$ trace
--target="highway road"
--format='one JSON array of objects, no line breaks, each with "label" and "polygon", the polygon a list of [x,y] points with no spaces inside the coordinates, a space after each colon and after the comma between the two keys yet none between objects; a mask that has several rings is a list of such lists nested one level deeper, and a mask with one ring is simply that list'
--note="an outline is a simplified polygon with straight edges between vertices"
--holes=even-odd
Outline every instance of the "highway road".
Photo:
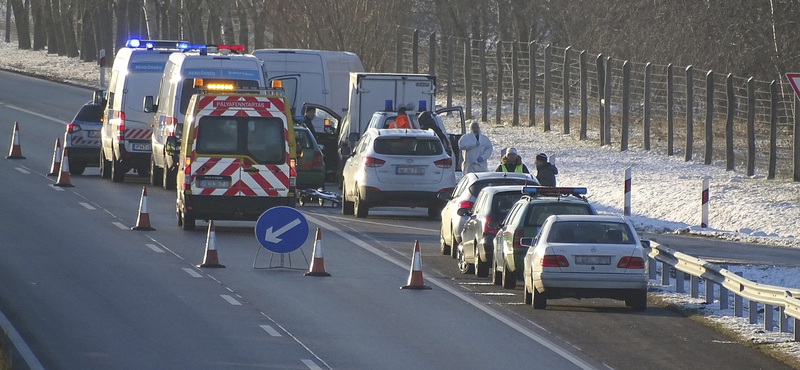
[{"label": "highway road", "polygon": [[[148,206],[154,232],[130,231],[137,218],[139,199],[145,180],[132,173],[120,184],[100,179],[97,168],[88,168],[84,176],[71,177],[75,188],[54,188],[48,173],[55,138],[63,135],[64,127],[81,105],[90,99],[92,91],[0,72],[0,94],[0,136],[9,141],[14,120],[19,122],[24,160],[0,160],[0,186],[4,207],[0,215],[0,311],[8,318],[45,369],[226,369],[249,368],[313,369],[466,369],[507,368],[600,369],[744,368],[781,369],[787,366],[667,309],[653,306],[643,313],[632,312],[619,302],[606,300],[556,300],[543,312],[522,304],[521,288],[509,292],[483,279],[458,274],[454,260],[438,254],[438,223],[425,219],[425,210],[375,209],[365,221],[341,216],[336,208],[314,206],[299,207],[311,224],[310,238],[302,250],[310,258],[314,227],[323,229],[326,268],[333,276],[325,278],[303,277],[301,269],[253,269],[254,258],[260,247],[253,236],[253,222],[218,222],[216,246],[225,269],[196,269],[202,259],[206,236],[203,222],[191,233],[177,227],[174,208],[175,193],[160,189],[149,189]],[[420,240],[427,291],[399,290],[406,282],[414,240]],[[301,252],[291,253],[293,267],[307,268]],[[260,268],[269,264],[269,253],[261,249],[257,262]],[[681,241],[670,241],[672,248],[679,249]]]}]

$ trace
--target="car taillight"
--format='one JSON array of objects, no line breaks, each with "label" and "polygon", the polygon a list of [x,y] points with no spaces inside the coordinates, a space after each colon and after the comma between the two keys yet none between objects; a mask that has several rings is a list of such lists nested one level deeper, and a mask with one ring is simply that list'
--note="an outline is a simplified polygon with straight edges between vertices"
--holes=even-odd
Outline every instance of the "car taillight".
[{"label": "car taillight", "polygon": [[617,265],[618,268],[637,269],[644,269],[644,262],[643,258],[639,257],[631,257],[627,256],[621,258]]},{"label": "car taillight", "polygon": [[169,118],[167,124],[168,132],[168,136],[173,137],[175,136],[175,132],[177,125],[177,121],[174,117],[170,117],[172,118]]},{"label": "car taillight", "polygon": [[313,160],[312,163],[312,167],[322,167],[323,165],[323,159],[322,154],[318,152],[314,152]]},{"label": "car taillight", "polygon": [[67,127],[67,132],[70,134],[74,133],[78,131],[81,131],[81,129],[80,125],[74,123],[70,123]]},{"label": "car taillight", "polygon": [[121,111],[114,111],[113,119],[117,125],[116,140],[123,140],[125,133],[125,113]]},{"label": "car taillight", "polygon": [[540,261],[541,267],[568,267],[569,265],[568,261],[565,256],[561,255],[544,255]]},{"label": "car taillight", "polygon": [[524,235],[524,231],[521,229],[516,229],[513,235],[513,248],[527,248],[527,246],[523,246],[521,243],[521,239]]},{"label": "car taillight", "polygon": [[490,226],[491,221],[492,221],[490,217],[486,216],[483,221],[483,233],[486,234],[496,234],[497,232],[497,227],[493,226]]},{"label": "car taillight", "polygon": [[289,178],[289,192],[295,192],[296,188],[296,159],[290,159]]},{"label": "car taillight", "polygon": [[385,164],[385,160],[377,159],[379,158],[369,157],[365,157],[364,160],[364,165],[367,167],[380,167],[384,165]]},{"label": "car taillight", "polygon": [[191,158],[186,157],[184,161],[184,179],[183,190],[190,190],[191,188]]},{"label": "car taillight", "polygon": [[471,209],[474,204],[473,202],[469,201],[460,201],[459,204],[458,208],[461,209],[465,209],[463,208],[470,209]]},{"label": "car taillight", "polygon": [[443,159],[435,161],[434,163],[437,167],[442,168],[448,168],[452,167],[452,159],[450,158],[445,158],[447,159]]}]

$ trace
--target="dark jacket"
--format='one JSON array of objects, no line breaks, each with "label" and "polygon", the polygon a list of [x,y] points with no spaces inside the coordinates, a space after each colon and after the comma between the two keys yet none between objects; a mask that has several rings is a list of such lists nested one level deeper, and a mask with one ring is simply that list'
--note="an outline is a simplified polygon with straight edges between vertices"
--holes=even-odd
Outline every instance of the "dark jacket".
[{"label": "dark jacket", "polygon": [[558,170],[556,166],[546,161],[544,164],[536,166],[537,170],[536,178],[542,186],[556,186],[556,175],[558,174]]},{"label": "dark jacket", "polygon": [[[495,172],[509,172],[511,173],[516,172],[517,167],[520,166],[522,167],[522,173],[529,173],[529,171],[525,164],[522,163],[521,156],[517,155],[515,163],[509,163],[508,159],[505,154],[501,159],[501,164],[497,167]],[[505,170],[507,171],[503,171],[503,166],[505,165]]]},{"label": "dark jacket", "polygon": [[429,111],[425,111],[418,116],[418,121],[420,128],[424,130],[429,129],[433,130],[444,146],[449,155],[452,155],[452,151],[450,142],[448,138],[444,133],[438,126],[432,116],[432,113]]},{"label": "dark jacket", "polygon": [[304,126],[308,128],[312,135],[312,136],[316,137],[316,132],[313,124],[313,120],[309,119],[306,116],[303,121],[302,120]]}]

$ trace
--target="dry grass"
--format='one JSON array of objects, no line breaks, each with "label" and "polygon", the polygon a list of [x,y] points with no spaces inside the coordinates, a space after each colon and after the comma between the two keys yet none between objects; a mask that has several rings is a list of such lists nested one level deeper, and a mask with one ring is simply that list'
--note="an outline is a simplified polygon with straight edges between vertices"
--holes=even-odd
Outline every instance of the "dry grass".
[{"label": "dry grass", "polygon": [[0,370],[11,370],[13,369],[11,356],[10,351],[8,344],[9,340],[7,335],[4,333],[0,339]]}]

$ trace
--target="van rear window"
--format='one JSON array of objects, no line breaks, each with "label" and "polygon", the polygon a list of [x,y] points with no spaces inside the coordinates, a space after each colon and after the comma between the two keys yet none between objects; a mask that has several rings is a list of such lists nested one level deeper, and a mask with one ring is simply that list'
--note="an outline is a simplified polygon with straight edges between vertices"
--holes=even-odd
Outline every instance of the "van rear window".
[{"label": "van rear window", "polygon": [[[194,78],[185,78],[183,81],[183,85],[181,90],[180,109],[180,114],[185,115],[192,95],[197,94],[198,89],[194,88]],[[236,88],[260,88],[258,80],[235,80],[225,79],[226,82],[233,82]],[[213,79],[205,79],[205,83],[207,84],[213,81]],[[258,91],[254,91],[253,93],[258,93]]]},{"label": "van rear window", "polygon": [[283,119],[272,117],[239,117],[217,116],[206,116],[200,118],[197,129],[196,153],[208,155],[247,156],[260,164],[286,164],[286,146],[284,124]]},{"label": "van rear window", "polygon": [[382,138],[378,137],[374,143],[374,149],[376,153],[390,155],[412,155],[416,156],[439,155],[443,154],[443,149],[440,140],[434,139],[411,137],[390,137]]}]

